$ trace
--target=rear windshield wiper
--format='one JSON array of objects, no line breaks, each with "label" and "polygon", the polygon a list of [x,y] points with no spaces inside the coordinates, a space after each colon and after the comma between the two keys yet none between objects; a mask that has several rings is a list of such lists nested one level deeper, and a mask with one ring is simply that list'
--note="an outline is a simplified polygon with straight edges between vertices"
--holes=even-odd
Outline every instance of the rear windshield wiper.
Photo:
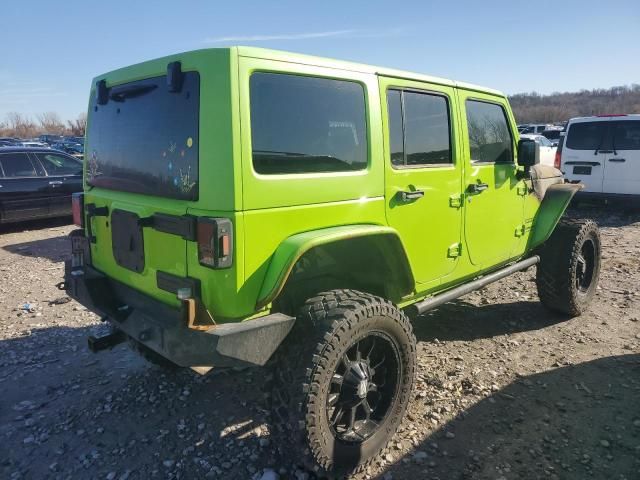
[{"label": "rear windshield wiper", "polygon": [[123,102],[125,99],[138,97],[150,92],[156,89],[158,85],[153,84],[149,85],[144,85],[132,86],[116,88],[112,88],[109,97],[112,100],[118,102]]}]

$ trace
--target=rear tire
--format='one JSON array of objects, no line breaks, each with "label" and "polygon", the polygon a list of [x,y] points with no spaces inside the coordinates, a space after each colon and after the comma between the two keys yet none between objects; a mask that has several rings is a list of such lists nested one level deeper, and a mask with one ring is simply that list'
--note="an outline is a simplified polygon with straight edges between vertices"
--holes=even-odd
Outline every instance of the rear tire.
[{"label": "rear tire", "polygon": [[280,350],[274,363],[271,402],[272,425],[284,457],[318,473],[342,475],[363,470],[385,447],[400,425],[410,399],[416,368],[416,341],[407,316],[387,300],[354,290],[331,290],[309,299],[301,310],[293,330]]},{"label": "rear tire", "polygon": [[600,272],[601,250],[601,244],[598,226],[592,220],[563,219],[557,226],[550,238],[542,247],[540,251],[541,260],[537,270],[536,280],[539,297],[544,306],[551,310],[574,317],[582,314],[588,307],[596,291]]}]

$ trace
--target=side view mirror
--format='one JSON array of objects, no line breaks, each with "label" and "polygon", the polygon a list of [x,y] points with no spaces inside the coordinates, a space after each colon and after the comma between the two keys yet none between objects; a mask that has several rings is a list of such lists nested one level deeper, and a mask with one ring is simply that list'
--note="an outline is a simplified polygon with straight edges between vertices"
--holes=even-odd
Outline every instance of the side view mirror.
[{"label": "side view mirror", "polygon": [[535,141],[528,139],[520,139],[518,143],[517,153],[518,159],[518,163],[520,166],[524,166],[526,171],[531,167],[535,165],[540,163],[540,147]]}]

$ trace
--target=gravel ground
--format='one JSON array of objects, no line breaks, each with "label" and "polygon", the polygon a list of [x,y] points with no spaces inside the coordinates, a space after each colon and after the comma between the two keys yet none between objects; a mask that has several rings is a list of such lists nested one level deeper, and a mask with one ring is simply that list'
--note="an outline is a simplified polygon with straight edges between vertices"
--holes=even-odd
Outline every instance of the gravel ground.
[{"label": "gravel ground", "polygon": [[[536,298],[533,269],[513,276],[419,318],[414,325],[419,344],[419,368],[415,395],[404,424],[379,462],[369,471],[354,478],[495,479],[640,479],[640,215],[595,209],[577,211],[574,215],[594,217],[602,227],[603,267],[600,286],[593,307],[582,317],[569,320],[545,311]],[[73,228],[60,222],[41,222],[0,229],[0,478],[101,478],[106,479],[171,478],[296,479],[313,478],[291,464],[295,459],[280,458],[271,442],[262,393],[264,370],[221,371],[202,377],[188,371],[169,373],[146,363],[124,345],[96,355],[86,350],[86,336],[106,331],[98,318],[56,290],[69,249],[66,236]]]}]

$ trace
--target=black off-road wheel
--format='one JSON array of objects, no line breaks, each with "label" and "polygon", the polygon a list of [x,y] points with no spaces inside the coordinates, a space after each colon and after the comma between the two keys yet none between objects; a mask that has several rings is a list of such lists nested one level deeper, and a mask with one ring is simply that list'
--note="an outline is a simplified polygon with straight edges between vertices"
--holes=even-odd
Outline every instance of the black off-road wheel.
[{"label": "black off-road wheel", "polygon": [[416,341],[409,321],[405,314],[388,301],[372,295],[352,290],[331,290],[309,299],[302,308],[293,330],[278,353],[273,365],[273,385],[271,393],[272,427],[282,456],[302,467],[315,470],[318,475],[339,476],[363,470],[385,447],[398,428],[406,410],[413,386],[416,366]]},{"label": "black off-road wheel", "polygon": [[572,317],[581,315],[588,307],[596,291],[600,272],[601,250],[601,244],[598,226],[592,220],[562,219],[549,239],[543,246],[540,251],[541,262],[538,266],[536,280],[539,297],[544,306],[552,310]]}]

